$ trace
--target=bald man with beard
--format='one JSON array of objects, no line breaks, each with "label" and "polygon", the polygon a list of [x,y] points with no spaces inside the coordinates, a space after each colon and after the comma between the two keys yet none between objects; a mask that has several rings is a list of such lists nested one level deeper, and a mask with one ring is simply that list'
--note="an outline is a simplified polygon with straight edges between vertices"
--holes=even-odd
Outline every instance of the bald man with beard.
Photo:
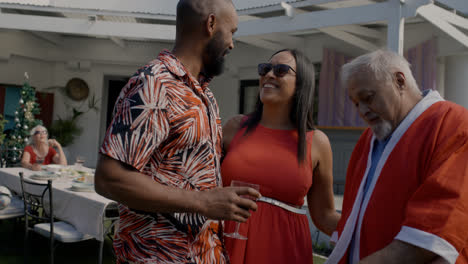
[{"label": "bald man with beard", "polygon": [[233,187],[221,188],[220,164],[222,135],[221,124],[217,103],[208,85],[212,77],[222,73],[225,57],[234,46],[232,37],[237,29],[238,20],[235,8],[230,0],[180,0],[177,6],[176,39],[173,51],[163,50],[157,58],[138,70],[122,90],[115,104],[113,118],[101,147],[95,178],[96,192],[119,203],[119,227],[115,234],[114,245],[118,263],[228,263],[222,240],[222,226],[220,220],[246,221],[250,215],[249,210],[256,210],[256,203],[240,195],[261,196],[256,190],[246,187]]}]

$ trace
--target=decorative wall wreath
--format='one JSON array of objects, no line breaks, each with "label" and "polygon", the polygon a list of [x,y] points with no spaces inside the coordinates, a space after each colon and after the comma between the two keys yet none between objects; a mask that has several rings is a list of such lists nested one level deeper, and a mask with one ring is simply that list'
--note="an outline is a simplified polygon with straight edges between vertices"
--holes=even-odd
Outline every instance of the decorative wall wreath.
[{"label": "decorative wall wreath", "polygon": [[88,97],[89,93],[89,88],[86,82],[83,80],[79,78],[71,78],[67,83],[65,88],[66,90],[67,96],[76,101],[80,101],[85,99]]}]

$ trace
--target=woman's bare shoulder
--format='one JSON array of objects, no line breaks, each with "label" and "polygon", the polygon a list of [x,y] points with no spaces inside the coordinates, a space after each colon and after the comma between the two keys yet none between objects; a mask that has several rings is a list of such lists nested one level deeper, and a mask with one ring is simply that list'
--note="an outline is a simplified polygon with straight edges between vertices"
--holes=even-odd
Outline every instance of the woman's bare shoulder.
[{"label": "woman's bare shoulder", "polygon": [[320,162],[320,160],[321,160],[330,156],[331,156],[332,151],[331,149],[331,145],[327,135],[323,132],[321,130],[315,129],[314,132],[311,146],[311,150],[313,154],[312,156],[315,161],[314,163]]}]

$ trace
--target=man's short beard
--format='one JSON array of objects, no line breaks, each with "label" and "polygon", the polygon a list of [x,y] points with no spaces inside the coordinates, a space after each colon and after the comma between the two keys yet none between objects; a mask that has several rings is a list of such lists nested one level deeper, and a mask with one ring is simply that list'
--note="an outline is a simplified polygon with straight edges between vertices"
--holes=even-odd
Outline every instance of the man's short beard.
[{"label": "man's short beard", "polygon": [[386,120],[381,120],[381,121],[375,124],[370,126],[375,136],[378,140],[383,140],[385,139],[392,134],[393,130],[392,126],[390,122]]},{"label": "man's short beard", "polygon": [[224,61],[225,63],[224,57],[219,57],[215,59],[210,63],[205,65],[204,69],[204,73],[208,76],[210,77],[217,76],[223,73],[224,71]]},{"label": "man's short beard", "polygon": [[224,63],[225,61],[224,56],[228,51],[224,49],[222,37],[220,32],[217,32],[205,48],[205,55],[207,59],[205,60],[203,72],[210,77],[220,75],[224,70]]}]

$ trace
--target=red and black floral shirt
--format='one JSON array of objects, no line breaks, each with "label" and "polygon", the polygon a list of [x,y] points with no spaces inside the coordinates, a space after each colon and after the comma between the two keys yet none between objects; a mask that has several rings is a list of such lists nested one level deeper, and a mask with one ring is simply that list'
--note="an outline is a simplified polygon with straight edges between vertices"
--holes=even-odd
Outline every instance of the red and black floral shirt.
[{"label": "red and black floral shirt", "polygon": [[[218,107],[213,94],[208,87],[209,79],[202,76],[197,81],[174,56],[167,50],[160,52],[158,58],[139,70],[122,90],[115,104],[112,122],[108,129],[100,152],[122,162],[130,165],[160,184],[188,190],[201,191],[221,186],[220,167],[222,129]],[[226,259],[222,245],[219,222],[194,213],[177,213],[169,214],[140,212],[119,204],[120,224],[114,240],[114,245],[119,263],[225,263]]]}]

